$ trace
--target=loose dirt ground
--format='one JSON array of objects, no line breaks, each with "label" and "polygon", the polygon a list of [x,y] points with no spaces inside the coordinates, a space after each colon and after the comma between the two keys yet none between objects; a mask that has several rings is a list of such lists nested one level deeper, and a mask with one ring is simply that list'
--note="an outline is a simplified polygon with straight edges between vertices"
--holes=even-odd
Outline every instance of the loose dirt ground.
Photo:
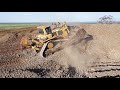
[{"label": "loose dirt ground", "polygon": [[[119,47],[120,41],[120,37],[119,39],[120,33],[120,25],[118,24],[105,25],[103,24],[82,24],[77,27],[82,28],[84,28],[88,34],[92,35],[93,39],[88,41],[86,44],[85,40],[81,41],[81,42],[74,45],[68,47],[62,50],[57,52],[50,56],[46,58],[42,58],[31,49],[23,50],[21,49],[20,42],[21,38],[26,35],[30,36],[33,31],[36,30],[36,27],[30,28],[26,28],[11,30],[0,30],[0,78],[97,78],[116,77],[114,78],[120,77],[120,45]],[[73,30],[77,30],[76,28],[72,28]]]}]

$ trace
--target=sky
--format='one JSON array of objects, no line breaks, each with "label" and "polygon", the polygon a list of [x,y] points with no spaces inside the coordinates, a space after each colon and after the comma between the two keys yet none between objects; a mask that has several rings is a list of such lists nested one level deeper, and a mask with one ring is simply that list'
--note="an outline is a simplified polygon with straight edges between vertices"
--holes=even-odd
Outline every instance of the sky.
[{"label": "sky", "polygon": [[1,23],[10,22],[65,22],[63,21],[70,22],[92,22],[96,21],[101,17],[105,15],[112,15],[116,21],[120,21],[120,12],[0,12],[0,21]]}]

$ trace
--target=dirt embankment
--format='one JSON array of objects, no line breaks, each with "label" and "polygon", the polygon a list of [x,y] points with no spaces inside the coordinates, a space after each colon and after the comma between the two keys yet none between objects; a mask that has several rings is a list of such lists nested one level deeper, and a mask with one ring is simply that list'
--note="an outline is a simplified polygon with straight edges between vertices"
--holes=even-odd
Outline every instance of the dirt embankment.
[{"label": "dirt embankment", "polygon": [[[99,25],[92,24],[94,25],[89,25],[85,26],[85,27],[83,26],[85,28],[86,27],[85,31],[86,30],[89,34],[93,35],[94,39],[94,40],[91,41],[88,47],[87,51],[91,54],[93,54],[105,59],[105,58],[113,61],[117,61],[118,60],[119,62],[120,58],[120,45],[119,47],[120,41],[120,37],[119,39],[120,33],[120,26],[119,24],[103,25],[97,24]],[[103,62],[103,59],[102,60]]]},{"label": "dirt embankment", "polygon": [[90,25],[84,24],[86,25],[79,25],[84,28],[85,28],[86,31],[94,37],[94,40],[91,41],[87,47],[87,51],[86,52],[92,57],[88,59],[93,59],[90,61],[93,61],[91,65],[92,66],[95,68],[92,68],[93,72],[96,72],[94,73],[93,73],[93,77],[115,77],[120,75],[119,67],[120,57],[120,45],[119,47],[120,41],[120,37],[119,39],[120,33],[120,25],[118,24],[112,24],[108,25],[102,24],[88,24]]},{"label": "dirt embankment", "polygon": [[[20,47],[20,40],[22,36],[27,35],[31,35],[29,34],[37,28],[22,29],[11,31],[13,30],[7,31],[1,31],[0,34],[0,77],[21,77],[21,78],[25,77],[29,78],[30,77],[36,78],[47,77],[55,77],[53,78],[60,77],[76,77],[74,78],[81,77],[119,77],[120,75],[120,45],[119,47],[120,41],[120,37],[119,39],[120,33],[120,25],[118,24],[105,25],[103,24],[82,24],[78,27],[85,29],[88,34],[92,35],[93,39],[91,40],[87,40],[88,42],[85,40],[81,41],[81,42],[71,46],[67,47],[64,49],[57,52],[45,59],[42,58],[32,50],[31,49],[25,50],[21,50]],[[77,30],[77,28],[73,27],[72,28],[72,29]]]}]

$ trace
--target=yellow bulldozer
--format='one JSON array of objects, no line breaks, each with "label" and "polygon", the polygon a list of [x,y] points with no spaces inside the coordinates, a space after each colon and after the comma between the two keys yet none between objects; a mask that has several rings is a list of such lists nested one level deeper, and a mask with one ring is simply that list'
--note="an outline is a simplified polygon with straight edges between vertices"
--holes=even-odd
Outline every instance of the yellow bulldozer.
[{"label": "yellow bulldozer", "polygon": [[22,47],[27,48],[32,48],[38,53],[40,53],[40,56],[45,57],[46,57],[47,54],[46,53],[45,54],[46,50],[53,48],[57,43],[58,42],[59,42],[63,41],[68,40],[69,35],[69,31],[70,32],[66,23],[62,23],[62,24],[61,26],[57,25],[59,26],[55,25],[57,26],[51,25],[55,27],[45,26],[38,26],[37,29],[38,33],[33,37],[29,39],[27,38],[29,37],[24,37],[21,39],[21,43]]},{"label": "yellow bulldozer", "polygon": [[66,22],[65,22],[61,24],[59,23],[60,24],[56,24],[49,26],[38,26],[36,31],[38,32],[34,34],[32,34],[32,37],[30,37],[26,36],[21,39],[21,44],[22,48],[31,48],[37,52],[37,53],[41,55],[40,56],[45,58],[46,57],[56,52],[57,51],[58,51],[71,45],[74,45],[81,42],[83,39],[86,42],[93,39],[92,35],[87,34],[87,33],[83,28],[81,29],[80,30],[79,26],[77,30],[72,30],[75,28],[73,27],[72,27],[73,29],[69,29],[71,28],[67,26]]}]

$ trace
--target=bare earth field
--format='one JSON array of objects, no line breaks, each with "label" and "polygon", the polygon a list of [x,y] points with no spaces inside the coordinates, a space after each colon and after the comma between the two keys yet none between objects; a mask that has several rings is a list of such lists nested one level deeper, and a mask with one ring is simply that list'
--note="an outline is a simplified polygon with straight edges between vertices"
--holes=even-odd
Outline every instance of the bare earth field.
[{"label": "bare earth field", "polygon": [[120,77],[120,37],[120,25],[118,24],[105,25],[103,24],[82,24],[78,26],[85,29],[87,33],[93,36],[93,39],[86,43],[84,41],[74,45],[68,47],[62,50],[57,52],[50,56],[44,59],[37,54],[31,49],[23,50],[21,49],[20,42],[21,38],[25,35],[29,35],[36,30],[36,27],[24,28],[19,28],[7,30],[0,30],[0,78],[97,78],[116,77],[114,78]]}]

